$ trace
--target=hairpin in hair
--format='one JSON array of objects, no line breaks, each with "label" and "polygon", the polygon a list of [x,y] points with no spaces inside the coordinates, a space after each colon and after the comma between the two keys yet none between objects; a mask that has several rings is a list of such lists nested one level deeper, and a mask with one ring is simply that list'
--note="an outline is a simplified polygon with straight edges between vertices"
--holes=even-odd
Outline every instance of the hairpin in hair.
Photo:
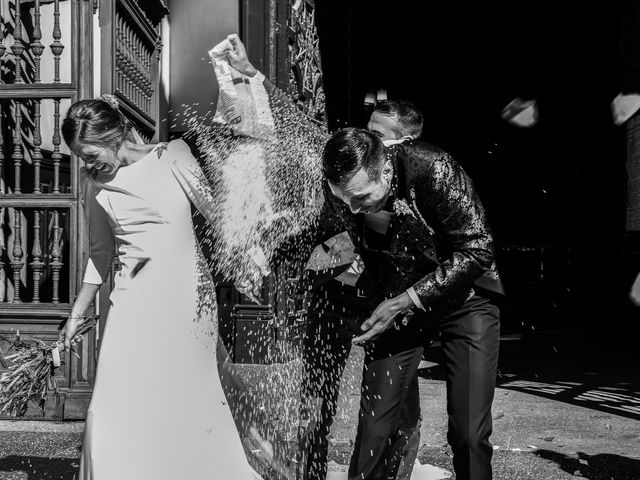
[{"label": "hairpin in hair", "polygon": [[118,110],[119,110],[119,102],[116,96],[112,94],[103,94],[99,99],[109,104],[113,109]]}]

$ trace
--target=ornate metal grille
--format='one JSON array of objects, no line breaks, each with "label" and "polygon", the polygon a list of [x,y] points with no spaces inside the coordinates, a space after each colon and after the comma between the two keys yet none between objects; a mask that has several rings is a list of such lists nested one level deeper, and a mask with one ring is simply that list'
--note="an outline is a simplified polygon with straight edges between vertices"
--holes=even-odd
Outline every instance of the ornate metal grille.
[{"label": "ornate metal grille", "polygon": [[131,0],[120,0],[116,3],[113,36],[114,53],[112,75],[112,90],[120,98],[123,109],[127,115],[137,126],[142,136],[146,141],[150,141],[156,134],[158,117],[157,92],[160,46],[161,48],[159,21],[150,19],[139,5]]},{"label": "ornate metal grille", "polygon": [[325,125],[327,124],[325,98],[323,87],[323,78],[320,55],[318,35],[315,23],[315,16],[314,12],[315,4],[314,0],[291,0],[291,10],[288,29],[290,73],[290,93],[307,115]]}]

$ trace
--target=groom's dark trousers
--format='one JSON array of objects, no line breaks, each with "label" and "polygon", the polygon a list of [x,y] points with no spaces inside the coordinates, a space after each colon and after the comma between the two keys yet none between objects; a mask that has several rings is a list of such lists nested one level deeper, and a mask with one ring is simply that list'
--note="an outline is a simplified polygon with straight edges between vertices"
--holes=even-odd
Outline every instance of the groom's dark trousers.
[{"label": "groom's dark trousers", "polygon": [[336,280],[331,280],[326,284],[315,288],[312,292],[312,306],[309,310],[308,324],[303,346],[303,369],[302,398],[320,398],[320,408],[319,415],[306,447],[308,460],[304,474],[304,480],[325,480],[327,475],[328,436],[336,413],[341,379],[351,348],[352,329],[349,324],[362,322],[362,298],[358,296],[357,288],[342,284]]},{"label": "groom's dark trousers", "polygon": [[[436,328],[440,331],[447,385],[448,439],[453,451],[456,478],[462,480],[487,480],[491,478],[492,447],[488,440],[492,430],[491,408],[496,377],[499,343],[499,310],[492,294],[477,293],[446,319],[429,321],[421,318],[411,321],[421,321],[429,328]],[[404,449],[419,419],[420,411],[417,369],[423,350],[421,337],[415,336],[417,346],[389,354],[388,347],[380,349],[375,346],[367,349],[363,373],[362,390],[358,429],[349,471],[349,480],[395,480]],[[406,345],[410,345],[410,336],[400,335]]]},{"label": "groom's dark trousers", "polygon": [[489,441],[492,430],[491,406],[493,400],[497,370],[500,328],[498,303],[502,299],[493,295],[476,294],[457,311],[443,321],[440,327],[447,389],[448,440],[454,454],[453,462],[457,480],[488,480],[492,478],[491,460],[493,449]]}]

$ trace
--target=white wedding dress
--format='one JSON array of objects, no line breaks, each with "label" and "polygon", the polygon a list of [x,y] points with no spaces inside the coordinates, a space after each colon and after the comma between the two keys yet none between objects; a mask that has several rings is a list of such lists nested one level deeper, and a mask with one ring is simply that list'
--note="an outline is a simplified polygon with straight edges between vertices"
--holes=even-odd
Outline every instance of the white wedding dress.
[{"label": "white wedding dress", "polygon": [[94,390],[87,418],[80,473],[81,480],[214,480],[218,479],[253,480],[260,478],[249,466],[220,382],[216,363],[217,319],[215,291],[195,238],[191,217],[190,200],[204,213],[211,207],[200,169],[184,141],[178,140],[158,146],[134,164],[120,168],[111,180],[94,184],[99,191],[95,197],[106,213],[119,243],[121,269],[117,274],[99,357]]}]

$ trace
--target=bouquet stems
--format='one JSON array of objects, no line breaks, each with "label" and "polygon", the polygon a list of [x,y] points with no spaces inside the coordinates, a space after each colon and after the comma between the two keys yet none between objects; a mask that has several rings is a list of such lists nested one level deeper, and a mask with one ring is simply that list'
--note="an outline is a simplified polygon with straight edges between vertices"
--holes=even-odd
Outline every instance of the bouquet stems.
[{"label": "bouquet stems", "polygon": [[[60,352],[64,351],[64,342],[63,338],[49,345],[35,338],[36,345],[26,346],[20,346],[18,351],[3,358],[13,364],[0,375],[0,414],[16,417],[24,417],[30,402],[38,404],[44,417],[45,411],[45,405],[50,391],[58,399],[58,387],[54,372],[60,365]],[[98,317],[91,315],[85,318],[72,339],[73,345],[82,339],[83,335],[96,326]]]}]

